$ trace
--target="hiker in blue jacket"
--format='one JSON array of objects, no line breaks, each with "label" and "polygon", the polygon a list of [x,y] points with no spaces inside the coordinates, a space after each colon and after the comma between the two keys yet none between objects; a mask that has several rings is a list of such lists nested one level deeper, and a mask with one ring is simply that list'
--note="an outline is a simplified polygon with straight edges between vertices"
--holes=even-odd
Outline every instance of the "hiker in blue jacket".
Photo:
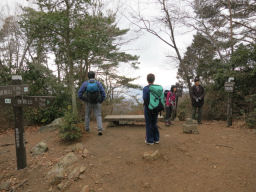
[{"label": "hiker in blue jacket", "polygon": [[93,71],[89,71],[91,72],[88,72],[88,76],[89,80],[84,82],[80,88],[78,92],[78,97],[86,103],[85,116],[85,128],[86,132],[89,132],[90,128],[89,129],[90,119],[90,114],[93,109],[97,121],[98,131],[98,135],[101,136],[102,134],[103,127],[102,126],[101,104],[104,100],[106,96],[105,97],[105,92],[103,87],[101,83],[95,80],[95,74]]},{"label": "hiker in blue jacket", "polygon": [[[145,143],[151,145],[155,144],[159,144],[159,132],[157,124],[158,116],[158,109],[156,110],[151,110],[150,107],[151,102],[150,101],[150,89],[155,86],[153,84],[155,80],[155,78],[154,74],[148,74],[147,77],[148,85],[143,88],[143,92],[144,108],[144,113],[146,124],[146,134]],[[161,86],[157,86],[160,87],[161,87],[161,89],[158,95],[159,95],[159,98],[162,99],[162,103],[164,103],[164,97],[163,90]],[[161,104],[161,100],[159,103]]]}]

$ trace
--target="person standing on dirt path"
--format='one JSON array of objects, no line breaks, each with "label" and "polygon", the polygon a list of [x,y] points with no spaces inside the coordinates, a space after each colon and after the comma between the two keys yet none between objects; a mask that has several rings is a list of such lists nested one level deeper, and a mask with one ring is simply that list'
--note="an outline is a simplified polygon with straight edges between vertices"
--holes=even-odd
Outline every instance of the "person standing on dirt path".
[{"label": "person standing on dirt path", "polygon": [[145,143],[151,145],[155,144],[159,144],[159,139],[160,137],[158,127],[157,125],[158,115],[164,108],[164,95],[162,86],[153,84],[155,80],[155,75],[153,74],[148,74],[147,77],[148,85],[143,88],[144,111],[144,115],[146,124],[146,132]]},{"label": "person standing on dirt path", "polygon": [[166,116],[165,117],[165,124],[166,126],[170,126],[171,124],[171,119],[172,111],[175,110],[176,102],[176,89],[177,89],[175,85],[172,85],[171,88],[171,90],[167,93],[165,107]]},{"label": "person standing on dirt path", "polygon": [[91,71],[89,73],[88,71],[88,76],[89,80],[84,82],[83,83],[78,92],[78,97],[86,103],[85,116],[85,128],[86,132],[89,132],[90,130],[89,126],[90,122],[90,115],[92,110],[93,110],[97,121],[98,130],[98,134],[100,137],[103,133],[102,134],[103,128],[102,123],[101,104],[104,100],[106,96],[105,95],[105,91],[101,83],[95,80],[95,72]]},{"label": "person standing on dirt path", "polygon": [[204,103],[204,89],[200,84],[199,76],[194,79],[195,85],[194,84],[191,91],[192,101],[192,108],[193,106],[192,115],[192,119],[196,120],[196,115],[197,113],[197,118],[198,124],[202,124],[201,120],[202,116],[202,107]]}]

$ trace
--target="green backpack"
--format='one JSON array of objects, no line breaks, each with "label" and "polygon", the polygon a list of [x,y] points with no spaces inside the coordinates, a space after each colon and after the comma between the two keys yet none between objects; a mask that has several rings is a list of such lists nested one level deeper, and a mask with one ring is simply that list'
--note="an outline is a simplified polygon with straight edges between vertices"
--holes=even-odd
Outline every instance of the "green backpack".
[{"label": "green backpack", "polygon": [[150,110],[154,112],[160,112],[164,110],[164,94],[162,86],[158,85],[150,85],[149,88],[150,99],[148,107],[149,109]]}]

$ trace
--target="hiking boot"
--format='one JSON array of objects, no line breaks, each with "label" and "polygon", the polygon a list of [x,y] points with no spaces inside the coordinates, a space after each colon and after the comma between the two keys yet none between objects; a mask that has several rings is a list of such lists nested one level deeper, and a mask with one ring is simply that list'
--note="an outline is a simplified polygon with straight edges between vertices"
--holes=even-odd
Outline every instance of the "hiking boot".
[{"label": "hiking boot", "polygon": [[103,135],[102,131],[98,131],[98,135],[101,136]]}]

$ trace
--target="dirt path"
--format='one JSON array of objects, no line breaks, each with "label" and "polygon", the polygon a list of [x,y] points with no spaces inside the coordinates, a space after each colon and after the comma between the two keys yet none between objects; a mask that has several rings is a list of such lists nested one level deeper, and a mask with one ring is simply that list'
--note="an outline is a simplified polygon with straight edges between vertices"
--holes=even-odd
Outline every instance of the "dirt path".
[{"label": "dirt path", "polygon": [[[145,145],[144,140],[145,130],[142,126],[108,128],[101,137],[97,136],[95,125],[93,130],[88,134],[83,135],[82,143],[86,146],[90,153],[89,157],[80,162],[87,167],[84,178],[76,182],[66,191],[71,192],[75,191],[79,192],[84,185],[89,185],[91,190],[96,192],[100,191],[109,192],[141,192],[139,191],[165,192],[256,192],[256,135],[255,131],[241,128],[237,122],[232,128],[227,128],[225,122],[205,122],[199,128],[200,135],[187,135],[182,133],[182,122],[175,122],[175,126],[167,127],[160,123],[160,144],[151,146]],[[10,178],[18,183],[27,179],[24,185],[20,187],[18,191],[31,192],[38,191],[47,192],[50,186],[46,181],[45,176],[50,166],[56,162],[60,157],[66,153],[68,146],[60,143],[56,132],[48,132],[42,133],[30,130],[26,132],[26,137],[28,141],[27,147],[27,151],[41,140],[45,140],[49,146],[50,151],[42,156],[32,157],[28,152],[28,168],[20,171],[15,170],[16,166],[14,146],[0,147],[0,182]],[[142,158],[144,152],[154,151],[158,149],[161,155],[156,161],[147,161]],[[0,145],[14,141],[12,132],[4,135],[0,135]]]}]

